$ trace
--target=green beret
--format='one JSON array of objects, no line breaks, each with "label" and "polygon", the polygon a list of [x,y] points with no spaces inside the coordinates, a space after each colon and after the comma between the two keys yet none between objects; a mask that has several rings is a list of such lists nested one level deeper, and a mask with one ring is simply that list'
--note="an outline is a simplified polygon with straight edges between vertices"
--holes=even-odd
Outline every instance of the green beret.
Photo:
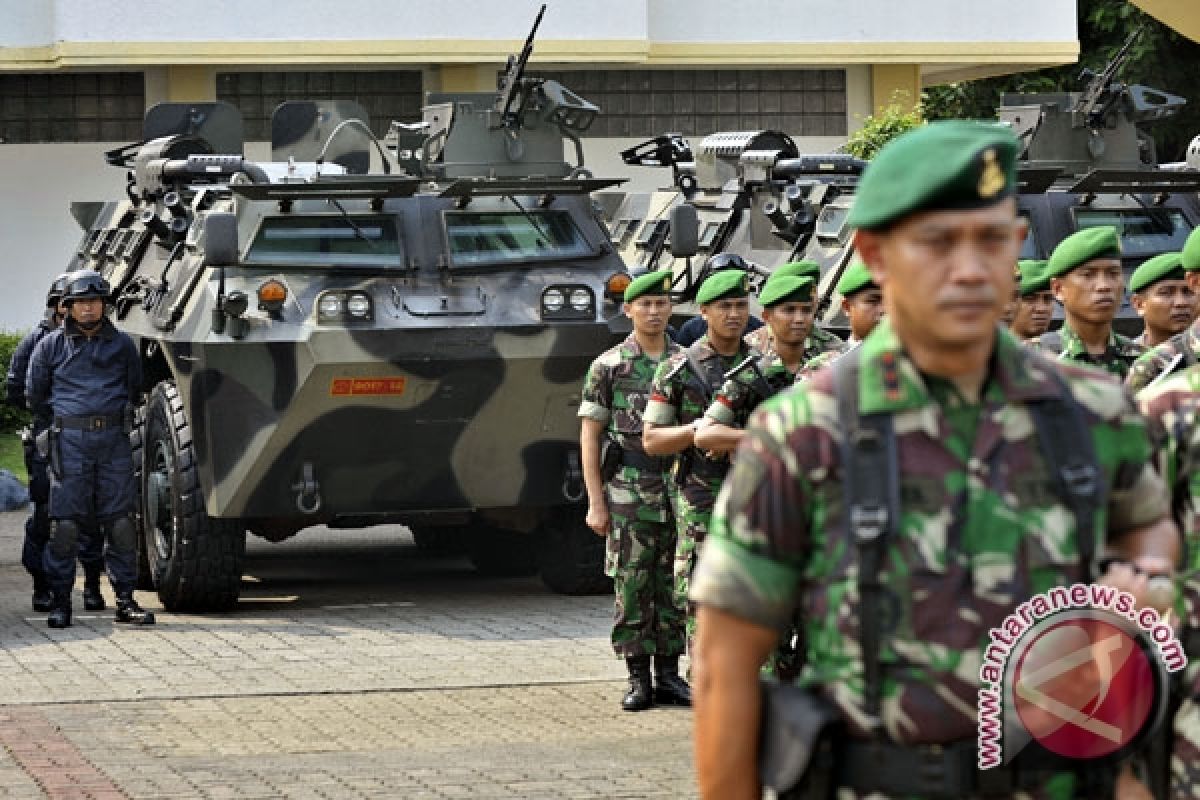
[{"label": "green beret", "polygon": [[772,278],[779,276],[798,276],[802,277],[806,276],[811,277],[815,281],[819,280],[821,272],[821,267],[817,262],[810,260],[800,260],[802,261],[789,262],[775,268],[771,274]]},{"label": "green beret", "polygon": [[1189,236],[1182,251],[1182,268],[1188,271],[1196,270],[1200,269],[1200,228],[1196,228]]},{"label": "green beret", "polygon": [[1183,254],[1179,252],[1168,252],[1153,257],[1143,262],[1132,274],[1129,283],[1129,291],[1134,292],[1139,292],[1162,280],[1182,280],[1185,274],[1182,265]]},{"label": "green beret", "polygon": [[843,297],[847,297],[861,290],[875,285],[868,269],[862,261],[855,260],[846,269],[838,282],[836,289]]},{"label": "green beret", "polygon": [[1045,274],[1046,260],[1022,260],[1018,262],[1019,281],[1018,294],[1023,297],[1048,289],[1050,284],[1050,278]]},{"label": "green beret", "polygon": [[973,121],[951,120],[930,123],[903,134],[882,147],[864,172],[857,188],[855,201],[846,222],[853,228],[877,230],[914,212],[979,208],[989,206],[1012,194],[1016,186],[1016,158],[1020,145],[1011,130],[998,124]]},{"label": "green beret", "polygon": [[703,305],[721,299],[729,297],[741,298],[747,296],[749,288],[749,276],[743,271],[729,269],[731,270],[722,270],[708,277],[702,284],[696,296],[696,304]]},{"label": "green beret", "polygon": [[773,275],[764,286],[759,296],[760,303],[765,308],[786,302],[803,302],[811,300],[814,283],[812,277],[804,276],[786,275],[777,277]]},{"label": "green beret", "polygon": [[1098,226],[1077,231],[1061,241],[1050,256],[1044,271],[1047,278],[1061,277],[1072,270],[1089,261],[1102,258],[1119,258],[1121,253],[1119,235],[1115,227],[1109,226]]},{"label": "green beret", "polygon": [[659,295],[669,295],[672,279],[672,272],[670,268],[642,275],[631,281],[624,293],[624,302],[631,302],[639,297],[650,294]]}]

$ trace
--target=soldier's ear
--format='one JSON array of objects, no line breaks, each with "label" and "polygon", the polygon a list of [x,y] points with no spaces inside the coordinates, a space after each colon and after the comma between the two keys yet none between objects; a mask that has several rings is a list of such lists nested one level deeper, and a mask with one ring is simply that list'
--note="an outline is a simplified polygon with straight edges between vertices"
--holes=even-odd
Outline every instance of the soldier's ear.
[{"label": "soldier's ear", "polygon": [[1198,294],[1200,294],[1200,270],[1187,270],[1185,273],[1185,280],[1188,287]]},{"label": "soldier's ear", "polygon": [[1131,305],[1140,316],[1144,316],[1145,310],[1145,298],[1141,292],[1131,293],[1129,298]]},{"label": "soldier's ear", "polygon": [[885,272],[881,255],[883,240],[883,233],[865,230],[857,230],[854,234],[854,247],[856,256],[864,263],[872,277],[873,282],[882,287],[885,282]]}]

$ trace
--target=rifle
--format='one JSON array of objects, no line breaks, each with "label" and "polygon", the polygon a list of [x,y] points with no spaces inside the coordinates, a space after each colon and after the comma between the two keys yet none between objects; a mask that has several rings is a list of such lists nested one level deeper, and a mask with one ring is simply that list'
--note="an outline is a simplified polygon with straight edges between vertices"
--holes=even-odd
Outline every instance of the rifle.
[{"label": "rifle", "polygon": [[1139,26],[1130,35],[1122,46],[1099,74],[1086,70],[1081,73],[1081,78],[1090,80],[1073,109],[1073,113],[1085,117],[1088,127],[1095,128],[1102,124],[1103,119],[1111,106],[1120,95],[1120,91],[1109,93],[1109,87],[1113,84],[1118,72],[1128,58],[1131,47],[1141,35],[1143,27]]},{"label": "rifle", "polygon": [[[521,108],[524,103],[524,92],[526,80],[523,76],[527,65],[533,51],[534,39],[546,8],[546,4],[542,4],[519,55],[508,57],[504,75],[500,78],[497,89],[499,93],[493,107],[500,117],[500,126],[515,131],[521,127]],[[535,79],[535,85],[542,81]]]}]

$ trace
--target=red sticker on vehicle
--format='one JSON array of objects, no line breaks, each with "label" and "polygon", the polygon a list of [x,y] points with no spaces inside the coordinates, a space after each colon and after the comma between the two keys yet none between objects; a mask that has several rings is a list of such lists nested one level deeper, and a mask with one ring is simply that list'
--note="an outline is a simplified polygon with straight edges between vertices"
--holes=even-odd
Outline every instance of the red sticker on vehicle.
[{"label": "red sticker on vehicle", "polygon": [[331,396],[376,396],[393,395],[397,396],[403,394],[405,388],[406,378],[402,377],[388,377],[384,378],[336,378],[332,381],[330,391]]}]

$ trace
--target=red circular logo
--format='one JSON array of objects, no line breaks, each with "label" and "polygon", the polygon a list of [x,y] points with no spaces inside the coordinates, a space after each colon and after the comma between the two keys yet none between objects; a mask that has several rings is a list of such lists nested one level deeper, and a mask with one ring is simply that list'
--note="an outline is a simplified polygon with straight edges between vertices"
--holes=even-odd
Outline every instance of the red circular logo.
[{"label": "red circular logo", "polygon": [[1012,676],[1010,690],[1021,724],[1038,743],[1055,754],[1074,759],[1089,759],[1107,756],[1130,744],[1146,727],[1160,695],[1153,661],[1135,636],[1110,622],[1089,616],[1076,616],[1040,630],[1021,657]]}]

